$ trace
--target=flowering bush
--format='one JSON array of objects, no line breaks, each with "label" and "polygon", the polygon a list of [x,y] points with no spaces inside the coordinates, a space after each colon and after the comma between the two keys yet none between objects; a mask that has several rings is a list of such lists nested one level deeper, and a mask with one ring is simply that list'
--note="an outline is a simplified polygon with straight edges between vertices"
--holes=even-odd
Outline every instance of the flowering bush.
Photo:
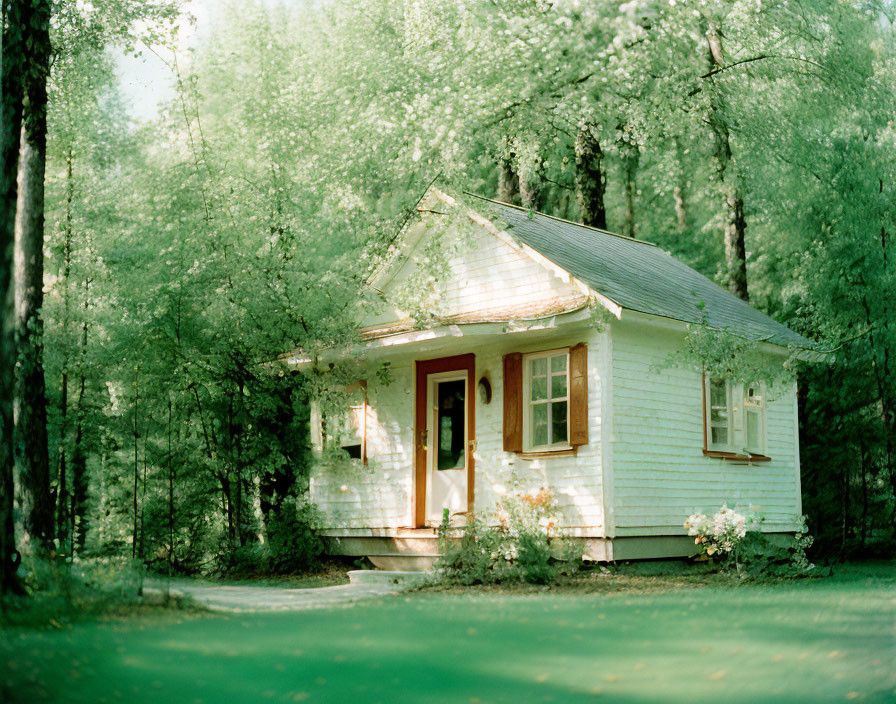
[{"label": "flowering bush", "polygon": [[805,516],[800,517],[799,527],[791,540],[775,542],[762,534],[759,530],[763,517],[753,509],[746,516],[724,506],[711,518],[703,514],[693,514],[685,521],[684,526],[700,548],[700,554],[721,562],[733,563],[741,576],[748,577],[791,576],[808,574],[815,568],[804,552],[813,544],[813,539],[807,532]]},{"label": "flowering bush", "polygon": [[474,516],[464,528],[453,528],[445,521],[440,530],[440,547],[441,557],[437,566],[437,574],[444,581],[462,584],[491,583],[521,581],[542,584],[553,581],[559,573],[552,559],[552,544],[563,540],[556,535],[559,514],[550,491],[543,489],[535,493],[513,494],[498,502],[492,524]]},{"label": "flowering bush", "polygon": [[711,519],[704,514],[693,514],[685,521],[684,526],[688,531],[688,535],[695,537],[695,542],[700,548],[700,553],[718,559],[726,559],[735,549],[740,542],[746,535],[748,529],[755,529],[757,524],[753,517],[747,517],[724,505]]}]

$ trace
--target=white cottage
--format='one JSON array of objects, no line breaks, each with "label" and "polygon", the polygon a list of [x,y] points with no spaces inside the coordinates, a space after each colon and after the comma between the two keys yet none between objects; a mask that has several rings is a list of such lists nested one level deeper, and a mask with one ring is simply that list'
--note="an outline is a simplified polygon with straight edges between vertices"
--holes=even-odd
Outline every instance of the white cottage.
[{"label": "white cottage", "polygon": [[404,229],[390,258],[370,281],[370,292],[382,300],[383,313],[364,322],[360,364],[370,373],[356,389],[351,417],[342,421],[313,418],[314,445],[336,440],[356,460],[349,475],[320,461],[312,474],[311,495],[324,514],[332,553],[369,556],[380,567],[426,561],[436,551],[435,530],[447,509],[455,523],[471,510],[488,517],[508,488],[552,491],[561,510],[564,534],[581,538],[590,557],[603,560],[680,556],[694,551],[682,523],[691,512],[712,512],[725,503],[732,507],[759,506],[766,518],[763,531],[793,532],[801,512],[796,386],[738,385],[669,363],[670,354],[681,348],[689,323],[702,323],[760,342],[768,356],[783,363],[792,348],[811,349],[810,343],[651,244],[478,197],[467,198],[472,208],[431,187],[418,205],[419,219]]}]

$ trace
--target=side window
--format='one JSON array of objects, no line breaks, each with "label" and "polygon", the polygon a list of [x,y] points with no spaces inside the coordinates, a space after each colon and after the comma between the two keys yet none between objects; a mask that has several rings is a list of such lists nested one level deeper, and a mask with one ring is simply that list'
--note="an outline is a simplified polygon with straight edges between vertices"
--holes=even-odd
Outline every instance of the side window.
[{"label": "side window", "polygon": [[744,425],[745,447],[748,451],[760,454],[766,454],[765,409],[765,401],[764,384],[758,383],[744,386],[743,406],[744,410]]},{"label": "side window", "polygon": [[707,382],[707,410],[706,414],[707,422],[707,443],[709,449],[728,451],[731,445],[731,418],[732,414],[731,403],[731,387],[724,379],[710,378]]},{"label": "side window", "polygon": [[764,455],[766,451],[766,393],[764,383],[737,384],[725,379],[707,377],[704,382],[705,407],[704,412],[706,451],[736,455],[742,457],[746,455]]}]

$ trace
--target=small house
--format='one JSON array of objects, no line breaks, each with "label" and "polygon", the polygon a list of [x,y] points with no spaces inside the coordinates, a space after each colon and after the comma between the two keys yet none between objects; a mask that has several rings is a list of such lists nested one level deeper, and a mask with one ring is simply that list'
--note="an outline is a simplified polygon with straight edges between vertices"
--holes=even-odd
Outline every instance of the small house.
[{"label": "small house", "polygon": [[[597,561],[690,555],[695,549],[682,524],[690,514],[728,507],[760,507],[767,533],[793,533],[802,514],[796,384],[741,383],[709,376],[698,367],[671,363],[693,325],[725,331],[752,342],[770,364],[783,364],[794,351],[812,349],[812,343],[758,311],[654,245],[469,194],[462,202],[432,187],[417,205],[418,216],[398,237],[389,256],[369,282],[369,293],[381,303],[378,312],[363,322],[361,347],[353,352],[365,379],[350,389],[351,407],[339,420],[313,415],[312,440],[321,458],[312,472],[310,494],[322,512],[332,553],[368,556],[380,567],[429,563],[436,552],[436,529],[447,512],[454,526],[472,511],[487,518],[507,492],[550,490],[562,516],[559,531],[581,540],[586,554]],[[335,441],[354,470],[334,469],[322,449]]]}]

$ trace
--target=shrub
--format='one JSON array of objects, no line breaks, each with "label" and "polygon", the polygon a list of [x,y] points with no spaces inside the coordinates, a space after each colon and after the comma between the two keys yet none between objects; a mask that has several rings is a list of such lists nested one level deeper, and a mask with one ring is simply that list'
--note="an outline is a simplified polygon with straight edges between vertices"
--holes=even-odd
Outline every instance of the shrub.
[{"label": "shrub", "polygon": [[685,521],[684,526],[688,531],[688,535],[694,537],[702,555],[726,562],[737,546],[745,537],[748,529],[752,531],[757,524],[756,516],[752,515],[748,518],[723,505],[720,509],[711,519],[704,514],[693,514]]},{"label": "shrub", "polygon": [[324,550],[324,544],[319,534],[320,516],[318,509],[313,503],[290,497],[286,497],[278,514],[270,520],[267,526],[267,565],[270,572],[287,573],[308,571],[318,567]]},{"label": "shrub", "polygon": [[[536,494],[515,494],[498,503],[493,525],[477,517],[470,517],[468,525],[458,528],[451,527],[446,516],[440,529],[440,558],[436,566],[437,574],[442,581],[461,585],[524,582],[532,584],[545,584],[555,581],[561,569],[553,555],[556,548],[567,558],[572,555],[572,551],[563,539],[555,534],[557,512],[551,492],[543,489]],[[582,560],[579,552],[577,559]]]},{"label": "shrub", "polygon": [[71,620],[85,615],[104,612],[140,603],[146,570],[142,561],[121,557],[74,558],[45,560],[27,557],[20,568],[28,595],[23,597],[11,597],[3,600],[3,620],[8,623],[37,624]]},{"label": "shrub", "polygon": [[701,554],[728,567],[733,566],[743,577],[774,577],[804,575],[815,569],[804,552],[812,545],[813,539],[808,535],[805,515],[800,518],[799,528],[792,538],[785,538],[783,543],[772,540],[759,531],[764,518],[754,510],[745,516],[724,505],[711,519],[704,514],[693,514],[683,523],[689,535],[694,537]]},{"label": "shrub", "polygon": [[783,542],[773,541],[758,531],[751,531],[738,547],[735,559],[738,573],[747,578],[804,576],[813,572],[816,566],[807,559],[806,551],[812,544],[814,540],[808,533],[805,516],[801,516],[799,528],[792,538],[785,538]]}]

